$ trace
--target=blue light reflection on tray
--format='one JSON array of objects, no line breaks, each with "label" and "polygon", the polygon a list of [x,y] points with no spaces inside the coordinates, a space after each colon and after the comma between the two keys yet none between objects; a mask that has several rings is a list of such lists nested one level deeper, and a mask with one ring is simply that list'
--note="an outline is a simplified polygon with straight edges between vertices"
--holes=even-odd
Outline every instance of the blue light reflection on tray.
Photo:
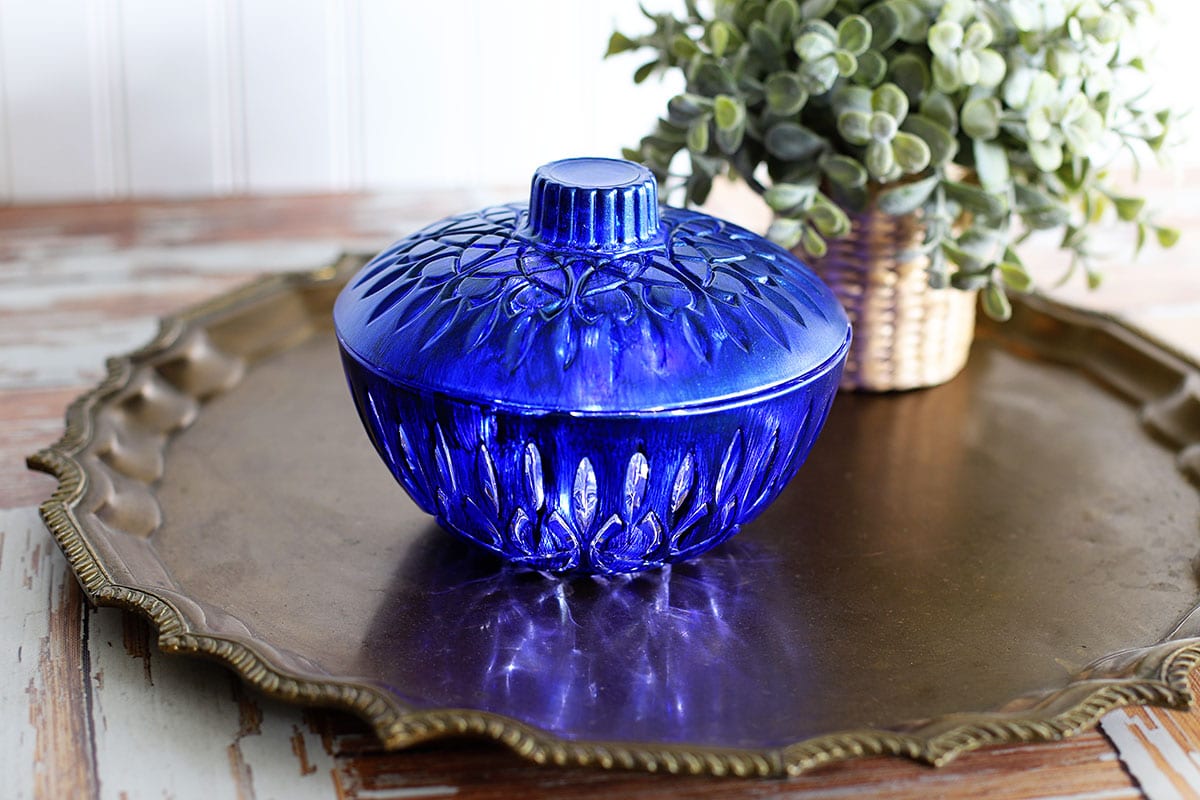
[{"label": "blue light reflection on tray", "polygon": [[[555,578],[502,566],[496,558],[442,536],[427,536],[399,582],[420,580],[424,589],[382,612],[371,628],[403,661],[419,653],[422,677],[418,706],[483,708],[556,732],[605,730],[624,739],[689,742],[722,740],[762,746],[762,720],[777,717],[779,676],[802,681],[812,654],[795,620],[784,621],[767,612],[782,577],[776,554],[754,543],[729,542],[697,559],[662,570],[612,578],[574,577]],[[746,731],[730,730],[730,720],[743,720]],[[743,657],[750,642],[762,659]],[[737,702],[737,710],[719,707]]]}]

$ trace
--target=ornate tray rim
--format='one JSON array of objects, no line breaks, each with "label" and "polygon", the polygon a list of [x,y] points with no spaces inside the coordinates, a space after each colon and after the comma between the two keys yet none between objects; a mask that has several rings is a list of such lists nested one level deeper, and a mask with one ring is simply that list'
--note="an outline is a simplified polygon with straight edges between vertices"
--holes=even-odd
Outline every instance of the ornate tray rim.
[{"label": "ornate tray rim", "polygon": [[[162,319],[158,334],[144,347],[107,361],[107,377],[67,408],[65,432],[58,442],[28,457],[28,467],[54,475],[60,485],[40,507],[41,515],[91,602],[142,613],[156,627],[159,647],[167,652],[210,657],[224,664],[257,689],[284,701],[344,708],[366,719],[388,751],[443,737],[471,736],[494,740],[534,763],[741,777],[795,775],[828,763],[859,757],[896,754],[939,767],[965,752],[993,744],[1060,740],[1090,728],[1108,711],[1131,704],[1186,708],[1193,702],[1187,676],[1200,660],[1200,638],[1171,638],[1180,635],[1200,636],[1196,611],[1160,644],[1108,656],[1067,686],[1028,699],[1019,710],[955,714],[915,723],[902,730],[863,729],[827,734],[772,749],[740,749],[635,743],[567,740],[499,714],[467,709],[409,710],[376,686],[335,679],[314,683],[272,663],[271,657],[242,641],[189,629],[187,619],[171,600],[148,590],[115,582],[75,513],[90,483],[86,468],[77,458],[93,440],[100,402],[128,387],[138,365],[165,353],[190,331],[245,303],[330,284],[351,275],[366,259],[351,253],[316,271],[273,274]],[[1179,451],[1180,468],[1200,485],[1200,447],[1182,416],[1200,409],[1200,363],[1129,324],[1108,314],[1084,311],[1040,297],[1028,296],[1016,298],[1017,311],[1066,319],[1085,332],[1124,344],[1180,374],[1179,386],[1161,396],[1135,399],[1147,430]],[[1101,381],[1126,394],[1119,380],[1079,365]],[[1126,677],[1107,677],[1102,666],[1115,664]]]}]

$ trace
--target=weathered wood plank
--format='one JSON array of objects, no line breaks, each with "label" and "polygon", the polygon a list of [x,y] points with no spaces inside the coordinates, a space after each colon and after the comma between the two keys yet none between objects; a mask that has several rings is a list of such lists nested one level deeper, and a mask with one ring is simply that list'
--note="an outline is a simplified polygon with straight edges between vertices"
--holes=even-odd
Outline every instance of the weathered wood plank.
[{"label": "weathered wood plank", "polygon": [[55,441],[62,434],[64,409],[79,393],[77,386],[60,389],[0,391],[0,459],[0,509],[34,505],[46,499],[55,488],[57,482],[50,477],[29,471],[24,464],[25,457]]},{"label": "weathered wood plank", "polygon": [[4,723],[0,728],[0,773],[3,777],[3,791],[22,797],[45,798],[90,797],[97,792],[98,783],[90,709],[93,697],[89,679],[87,629],[80,588],[66,568],[65,560],[32,510],[0,511],[0,635],[0,694]]},{"label": "weathered wood plank", "polygon": [[1094,733],[1060,745],[1001,748],[967,755],[940,771],[896,759],[878,759],[836,765],[795,779],[743,781],[581,770],[549,769],[520,762],[502,750],[470,744],[444,744],[400,754],[350,757],[348,753],[339,759],[338,786],[343,796],[362,798],[417,796],[418,791],[439,797],[453,787],[455,797],[470,800],[497,800],[514,796],[514,787],[519,787],[522,798],[658,797],[679,796],[702,798],[787,798],[791,800],[825,800],[835,798],[1000,798],[1004,800],[1031,798],[1135,798],[1143,796],[1122,769],[1104,738]]},{"label": "weathered wood plank", "polygon": [[[1200,798],[1200,712],[1183,713],[1151,708],[1130,708],[1109,714],[1101,722],[1102,730],[1113,743],[1123,763],[1149,797],[1156,798]],[[1200,673],[1195,672],[1189,677],[1193,693],[1200,693]]]}]

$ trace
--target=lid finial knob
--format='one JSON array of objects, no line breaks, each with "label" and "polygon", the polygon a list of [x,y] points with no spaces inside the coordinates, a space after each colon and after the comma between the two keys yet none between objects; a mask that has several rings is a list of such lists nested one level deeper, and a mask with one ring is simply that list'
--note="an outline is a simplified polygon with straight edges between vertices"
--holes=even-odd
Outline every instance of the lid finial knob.
[{"label": "lid finial knob", "polygon": [[533,238],[548,247],[597,251],[617,251],[637,247],[653,240],[659,229],[657,186],[654,176],[646,167],[629,161],[605,158],[574,158],[549,163],[537,169],[532,180],[527,233]]}]

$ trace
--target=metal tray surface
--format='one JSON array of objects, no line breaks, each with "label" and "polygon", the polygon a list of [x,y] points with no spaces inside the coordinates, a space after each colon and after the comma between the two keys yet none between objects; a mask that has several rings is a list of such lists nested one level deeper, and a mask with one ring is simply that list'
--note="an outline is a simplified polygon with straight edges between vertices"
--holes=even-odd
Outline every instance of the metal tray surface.
[{"label": "metal tray surface", "polygon": [[330,321],[332,299],[363,258],[349,256],[318,273],[271,277],[165,321],[159,336],[141,351],[110,361],[108,379],[70,407],[65,438],[29,459],[32,467],[56,474],[61,485],[41,511],[91,600],[148,614],[164,650],[215,656],[262,690],[286,700],[351,708],[369,722],[389,749],[449,735],[489,737],[538,762],[734,775],[792,774],[834,760],[889,752],[937,764],[984,744],[1069,736],[1122,704],[1188,705],[1187,674],[1200,655],[1200,375],[1197,365],[1113,320],[1026,297],[1005,326],[983,323],[966,373],[939,389],[888,395],[841,395],[810,460],[771,508],[733,540],[692,563],[626,578],[566,580],[506,568],[443,533],[408,500],[371,449],[344,384]]}]

